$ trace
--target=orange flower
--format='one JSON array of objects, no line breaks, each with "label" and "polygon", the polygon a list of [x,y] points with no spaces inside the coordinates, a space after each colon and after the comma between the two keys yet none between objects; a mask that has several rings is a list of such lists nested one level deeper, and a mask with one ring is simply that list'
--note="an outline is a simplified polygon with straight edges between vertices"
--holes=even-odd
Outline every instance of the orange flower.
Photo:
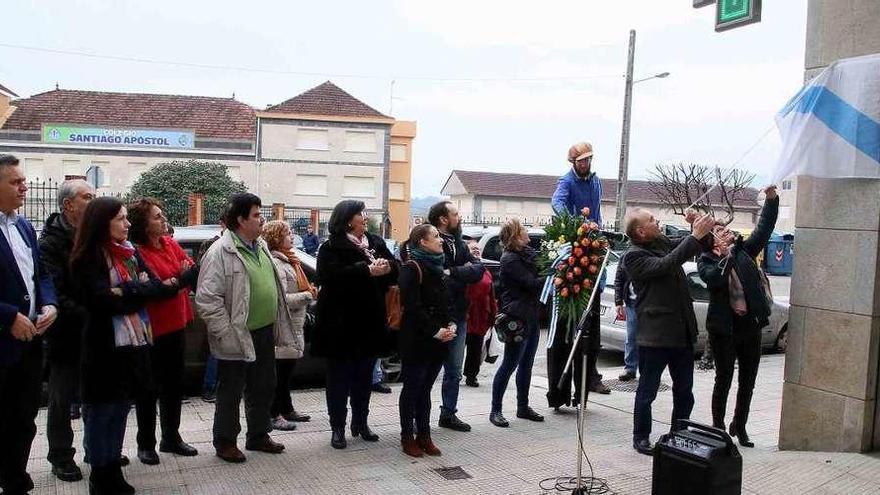
[{"label": "orange flower", "polygon": [[590,210],[588,207],[584,207],[581,211],[582,215],[586,217],[589,216],[590,212]]},{"label": "orange flower", "polygon": [[564,282],[564,281],[562,278],[558,277],[555,278],[554,279],[554,284],[556,287],[560,287]]},{"label": "orange flower", "polygon": [[581,276],[582,272],[581,268],[576,266],[573,270],[575,276]]},{"label": "orange flower", "polygon": [[598,266],[594,265],[590,265],[588,268],[588,272],[591,274],[595,275],[599,271]]},{"label": "orange flower", "polygon": [[572,288],[572,289],[575,294],[579,294],[580,290],[581,290],[581,286],[579,285],[574,285]]},{"label": "orange flower", "polygon": [[583,255],[583,249],[582,249],[579,247],[575,247],[573,251],[573,254],[575,258],[581,258]]},{"label": "orange flower", "polygon": [[592,285],[592,280],[590,279],[585,279],[582,284],[585,289],[590,289]]},{"label": "orange flower", "polygon": [[581,259],[580,257],[579,263],[581,267],[587,267],[590,263],[591,260],[590,259],[586,257],[582,257]]},{"label": "orange flower", "polygon": [[564,298],[567,298],[569,294],[568,288],[565,287],[560,290],[560,296]]}]

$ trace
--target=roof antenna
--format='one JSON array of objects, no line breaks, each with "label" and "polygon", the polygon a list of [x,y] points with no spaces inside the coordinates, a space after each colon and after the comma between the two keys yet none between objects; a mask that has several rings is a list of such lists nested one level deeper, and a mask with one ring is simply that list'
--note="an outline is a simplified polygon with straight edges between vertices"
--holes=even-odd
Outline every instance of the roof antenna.
[{"label": "roof antenna", "polygon": [[56,80],[55,89],[55,90],[59,90],[59,84]]},{"label": "roof antenna", "polygon": [[235,98],[235,92],[233,91],[232,96],[233,101]]}]

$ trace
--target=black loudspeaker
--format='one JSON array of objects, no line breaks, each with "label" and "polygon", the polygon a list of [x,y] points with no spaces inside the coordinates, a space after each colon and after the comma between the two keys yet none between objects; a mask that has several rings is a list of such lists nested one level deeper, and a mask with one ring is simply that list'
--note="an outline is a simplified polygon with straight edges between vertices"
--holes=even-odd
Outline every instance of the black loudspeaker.
[{"label": "black loudspeaker", "polygon": [[652,495],[726,495],[741,494],[742,478],[742,458],[731,437],[723,430],[686,420],[678,420],[671,433],[663,435],[655,445],[653,459]]}]

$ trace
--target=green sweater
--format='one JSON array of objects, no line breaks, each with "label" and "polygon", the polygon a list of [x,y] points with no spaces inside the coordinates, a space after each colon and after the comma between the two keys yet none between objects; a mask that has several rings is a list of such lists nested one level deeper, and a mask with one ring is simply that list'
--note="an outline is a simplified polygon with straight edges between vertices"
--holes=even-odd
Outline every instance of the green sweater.
[{"label": "green sweater", "polygon": [[272,260],[258,244],[256,250],[250,248],[242,241],[238,235],[233,235],[234,242],[244,261],[249,280],[250,295],[248,309],[247,328],[252,331],[275,323],[278,307],[278,297],[275,272]]}]

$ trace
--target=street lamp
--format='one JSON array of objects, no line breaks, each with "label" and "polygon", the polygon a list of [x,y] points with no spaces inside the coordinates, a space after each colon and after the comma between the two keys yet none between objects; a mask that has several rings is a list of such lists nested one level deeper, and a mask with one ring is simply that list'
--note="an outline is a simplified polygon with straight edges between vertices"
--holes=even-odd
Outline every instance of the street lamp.
[{"label": "street lamp", "polygon": [[617,186],[615,227],[619,232],[624,228],[623,221],[625,215],[628,174],[628,167],[629,145],[631,113],[632,88],[634,84],[657,78],[665,78],[669,76],[670,72],[664,72],[645,78],[634,81],[633,76],[634,53],[636,31],[631,29],[630,33],[624,104],[618,181]]}]

